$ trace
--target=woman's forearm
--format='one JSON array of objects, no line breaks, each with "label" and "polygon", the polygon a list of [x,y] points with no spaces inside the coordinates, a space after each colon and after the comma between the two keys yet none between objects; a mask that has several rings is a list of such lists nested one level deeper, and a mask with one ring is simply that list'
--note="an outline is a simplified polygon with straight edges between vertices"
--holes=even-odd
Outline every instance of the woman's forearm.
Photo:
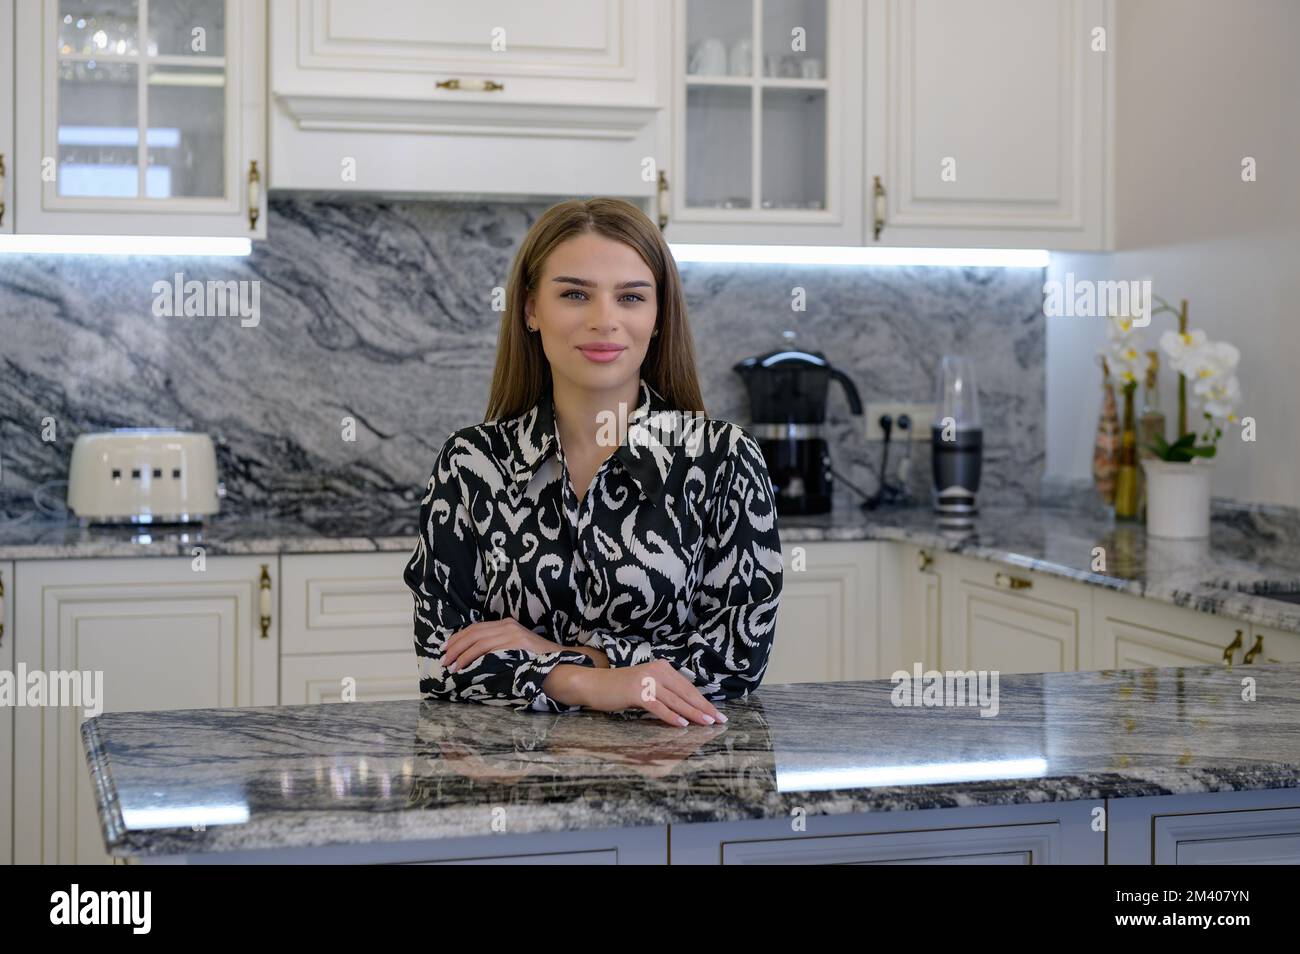
[{"label": "woman's forearm", "polygon": [[585,666],[566,663],[562,663],[553,667],[543,681],[542,688],[544,693],[554,701],[568,705],[586,706],[588,697],[586,691],[592,670]]},{"label": "woman's forearm", "polygon": [[591,658],[597,668],[610,668],[610,662],[608,656],[603,650],[584,646],[565,646],[564,649],[568,650],[581,652]]}]

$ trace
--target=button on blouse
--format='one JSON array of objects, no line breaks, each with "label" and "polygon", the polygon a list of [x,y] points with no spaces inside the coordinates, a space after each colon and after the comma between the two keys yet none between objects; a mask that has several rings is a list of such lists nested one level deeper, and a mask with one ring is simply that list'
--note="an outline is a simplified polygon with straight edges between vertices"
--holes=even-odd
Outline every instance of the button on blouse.
[{"label": "button on blouse", "polygon": [[665,658],[713,702],[746,695],[760,684],[770,658],[783,579],[773,490],[762,453],[754,439],[734,424],[675,410],[642,378],[638,407],[629,415],[624,443],[601,465],[580,502],[572,485],[560,445],[550,394],[519,417],[467,427],[454,433],[440,450],[420,508],[418,540],[404,576],[415,597],[414,638],[422,695],[553,712],[580,709],[549,698],[541,688],[546,675],[561,662],[595,667],[589,655],[569,648],[542,654],[519,649],[487,653],[453,673],[439,661],[449,636],[472,623],[509,617],[562,647],[583,646],[600,649],[615,668]]}]

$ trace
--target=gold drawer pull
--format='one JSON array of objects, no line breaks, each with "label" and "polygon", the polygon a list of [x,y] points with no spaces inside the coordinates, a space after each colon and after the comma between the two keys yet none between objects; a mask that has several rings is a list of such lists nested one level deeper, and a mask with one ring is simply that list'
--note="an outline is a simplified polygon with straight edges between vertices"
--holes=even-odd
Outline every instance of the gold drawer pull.
[{"label": "gold drawer pull", "polygon": [[917,557],[917,567],[919,571],[924,572],[929,570],[933,563],[933,558],[926,550],[918,550]]},{"label": "gold drawer pull", "polygon": [[436,82],[436,88],[458,91],[472,91],[491,92],[504,90],[504,84],[490,79],[480,80],[462,80],[458,78],[452,78],[447,80]]},{"label": "gold drawer pull", "polygon": [[995,585],[1002,588],[1014,590],[1028,589],[1032,587],[1032,580],[1000,572],[995,575]]},{"label": "gold drawer pull", "polygon": [[1243,644],[1243,634],[1242,630],[1238,629],[1234,639],[1223,651],[1223,658],[1225,665],[1231,666],[1233,661],[1232,656],[1235,651],[1242,648]]},{"label": "gold drawer pull", "polygon": [[255,231],[260,214],[261,202],[261,177],[256,160],[251,160],[247,180],[247,193],[249,224],[250,231]]},{"label": "gold drawer pull", "polygon": [[268,564],[262,564],[259,585],[259,607],[261,634],[262,639],[269,639],[269,629],[272,621],[271,610],[271,581]]},{"label": "gold drawer pull", "polygon": [[873,176],[873,240],[878,241],[886,222],[886,193],[879,176]]},{"label": "gold drawer pull", "polygon": [[1256,634],[1255,643],[1243,656],[1243,663],[1248,664],[1252,663],[1256,657],[1262,653],[1263,649],[1263,638],[1262,634]]}]

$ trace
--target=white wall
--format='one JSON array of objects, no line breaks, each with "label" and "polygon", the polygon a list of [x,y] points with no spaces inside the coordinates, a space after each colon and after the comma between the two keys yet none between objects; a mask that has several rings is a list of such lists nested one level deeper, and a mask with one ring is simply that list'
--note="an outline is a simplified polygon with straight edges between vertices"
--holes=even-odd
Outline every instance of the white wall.
[{"label": "white wall", "polygon": [[[1054,254],[1048,278],[1152,279],[1155,293],[1173,301],[1190,299],[1189,324],[1241,348],[1242,413],[1256,418],[1259,439],[1252,445],[1227,432],[1221,442],[1212,492],[1238,499],[1300,506],[1300,2],[1289,0],[1117,0],[1117,22],[1111,46],[1115,62],[1115,218],[1116,254]],[[1101,402],[1100,371],[1093,357],[1105,344],[1102,320],[1066,317],[1047,321],[1047,473],[1070,477],[1090,477],[1093,440]],[[1176,410],[1176,376],[1162,366],[1162,401],[1172,432]],[[1241,160],[1248,155],[1258,160],[1258,182],[1241,182]],[[1162,315],[1147,332],[1152,348],[1172,320]]]}]

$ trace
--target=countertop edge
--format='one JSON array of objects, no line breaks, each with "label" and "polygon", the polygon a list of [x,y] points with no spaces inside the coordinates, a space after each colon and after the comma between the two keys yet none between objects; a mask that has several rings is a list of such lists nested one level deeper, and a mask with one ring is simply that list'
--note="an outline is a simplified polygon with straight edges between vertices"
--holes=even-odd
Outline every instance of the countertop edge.
[{"label": "countertop edge", "polygon": [[[812,816],[884,813],[1186,795],[1300,789],[1300,765],[1287,768],[1270,763],[1248,785],[1214,777],[1214,770],[1156,770],[1133,775],[1060,776],[1035,780],[1005,779],[972,793],[969,782],[836,791],[819,803],[816,792],[794,792],[777,796],[756,811],[743,811],[744,805],[676,811],[657,816],[593,815],[588,806],[548,806],[545,814],[531,814],[529,824],[508,834],[519,835],[588,831],[621,828],[773,820],[787,818],[795,806]],[[419,842],[496,835],[479,806],[380,815],[358,812],[331,812],[332,834],[313,838],[308,827],[274,819],[274,826],[212,826],[198,832],[188,827],[125,831],[119,814],[106,828],[113,834],[107,848],[113,857],[136,858],[250,851],[285,850]],[[1242,765],[1224,771],[1242,772]]]}]

